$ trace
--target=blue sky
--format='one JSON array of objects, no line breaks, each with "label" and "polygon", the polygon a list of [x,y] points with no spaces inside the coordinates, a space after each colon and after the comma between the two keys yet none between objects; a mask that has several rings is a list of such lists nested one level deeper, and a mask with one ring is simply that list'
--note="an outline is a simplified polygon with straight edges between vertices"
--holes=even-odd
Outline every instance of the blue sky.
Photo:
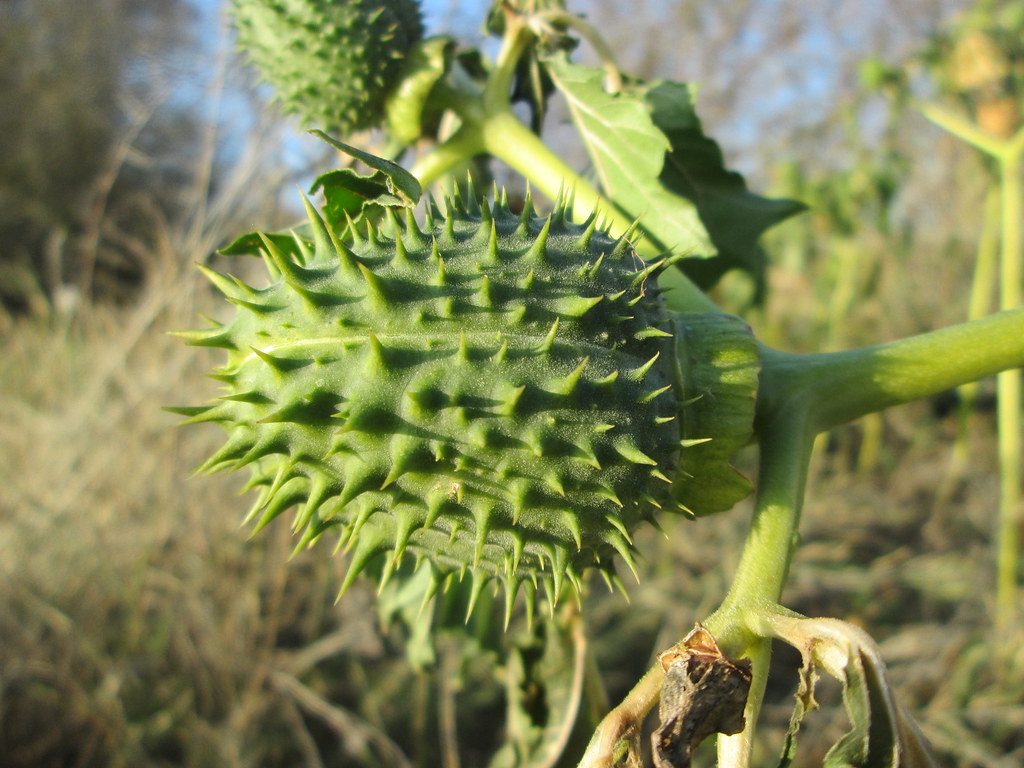
[{"label": "blue sky", "polygon": [[[490,4],[489,0],[424,0],[422,4],[424,13],[424,20],[430,33],[451,32],[463,37],[476,35],[481,27],[485,11]],[[202,34],[207,41],[215,41],[217,33],[218,15],[223,7],[227,6],[229,0],[188,0],[200,12]]]}]

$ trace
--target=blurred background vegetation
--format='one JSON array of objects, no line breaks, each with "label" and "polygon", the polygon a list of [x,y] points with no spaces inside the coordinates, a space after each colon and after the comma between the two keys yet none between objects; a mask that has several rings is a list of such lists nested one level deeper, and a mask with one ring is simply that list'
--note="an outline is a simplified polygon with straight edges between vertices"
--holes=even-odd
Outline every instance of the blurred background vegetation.
[{"label": "blurred background vegetation", "polygon": [[[234,54],[216,0],[0,0],[0,616],[0,766],[482,766],[505,733],[501,665],[537,663],[532,639],[516,625],[504,639],[481,629],[441,632],[431,649],[399,620],[384,628],[369,584],[334,602],[342,565],[320,548],[293,558],[286,525],[246,541],[236,478],[185,479],[220,437],[212,431],[178,432],[159,405],[194,403],[212,390],[201,374],[213,362],[163,335],[222,309],[192,268],[238,232],[282,225],[294,216],[294,188],[333,161],[276,114]],[[960,321],[967,316],[976,259],[994,240],[986,215],[994,171],[979,153],[923,119],[915,104],[944,103],[999,137],[1020,131],[1024,86],[1024,4],[922,0],[851,2],[637,0],[628,9],[610,0],[571,3],[602,26],[627,72],[701,83],[701,118],[756,191],[807,201],[812,210],[772,232],[766,244],[772,260],[766,302],[749,308],[750,286],[737,277],[724,280],[715,298],[748,316],[765,342],[795,351],[872,343]],[[1019,623],[1006,638],[992,633],[997,488],[991,385],[985,382],[970,413],[958,413],[956,395],[894,410],[831,434],[815,458],[799,553],[785,603],[806,614],[843,616],[864,626],[880,641],[899,691],[949,765],[1012,768],[1024,763],[1024,644]],[[622,695],[653,659],[721,600],[746,527],[746,507],[696,524],[665,519],[666,535],[643,533],[643,580],[629,602],[596,588],[586,606],[587,633],[612,700]],[[779,746],[794,689],[793,658],[779,653],[777,683],[769,693],[762,759]],[[484,4],[452,1],[426,4],[429,31],[477,36]],[[828,707],[804,727],[804,764],[813,766],[844,725]],[[991,306],[995,287],[981,282],[981,303]],[[557,113],[548,122],[557,143]],[[388,606],[401,615],[400,594]]]}]

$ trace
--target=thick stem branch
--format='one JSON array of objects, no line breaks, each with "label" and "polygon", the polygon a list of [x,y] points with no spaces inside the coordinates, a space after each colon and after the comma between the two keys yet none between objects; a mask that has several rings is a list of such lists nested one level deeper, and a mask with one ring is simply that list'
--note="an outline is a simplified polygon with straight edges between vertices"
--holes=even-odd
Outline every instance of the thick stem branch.
[{"label": "thick stem branch", "polygon": [[658,702],[665,675],[660,663],[655,663],[621,703],[608,713],[595,731],[577,768],[613,768],[613,760],[622,741],[635,739],[642,727],[645,718],[653,706]]},{"label": "thick stem branch", "polygon": [[453,168],[484,151],[482,137],[477,127],[472,124],[465,124],[451,136],[417,161],[409,171],[418,179],[423,187],[427,186],[442,177],[450,173]]},{"label": "thick stem branch", "polygon": [[882,346],[842,353],[800,356],[764,349],[756,428],[761,448],[758,492],[752,525],[731,588],[722,605],[705,623],[727,654],[749,656],[755,663],[754,682],[746,706],[747,729],[741,734],[719,740],[720,765],[739,768],[749,765],[753,732],[760,709],[770,654],[769,642],[757,634],[756,617],[777,609],[796,545],[808,464],[816,434],[845,421],[893,405],[938,393],[959,384],[1024,363],[1024,308]]},{"label": "thick stem branch", "polygon": [[789,354],[767,349],[763,350],[764,367],[761,379],[761,395],[767,398],[794,398],[806,404],[810,427],[819,432],[888,407],[929,397],[968,382],[1024,366],[1024,306],[976,320],[883,345],[837,353],[806,355]]},{"label": "thick stem branch", "polygon": [[510,110],[510,95],[515,72],[520,60],[534,39],[534,33],[530,30],[523,16],[508,6],[504,6],[505,30],[500,48],[483,94],[483,108],[487,114],[500,114]]},{"label": "thick stem branch", "polygon": [[797,398],[782,398],[760,402],[757,429],[761,446],[758,491],[752,523],[731,588],[720,608],[704,623],[728,655],[749,657],[753,663],[753,679],[745,710],[746,727],[742,733],[719,739],[719,765],[731,768],[746,768],[750,762],[754,733],[764,694],[771,654],[770,641],[758,636],[753,623],[759,614],[776,610],[787,578],[791,559],[797,543],[797,534],[814,434],[806,419],[806,405]]}]

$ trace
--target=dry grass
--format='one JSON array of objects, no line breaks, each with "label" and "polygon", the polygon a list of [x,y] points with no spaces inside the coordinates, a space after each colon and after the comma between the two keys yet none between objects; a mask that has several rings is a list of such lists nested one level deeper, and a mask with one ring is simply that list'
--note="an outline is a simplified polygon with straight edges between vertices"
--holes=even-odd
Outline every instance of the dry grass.
[{"label": "dry grass", "polygon": [[[190,266],[244,227],[241,219],[272,221],[282,175],[261,165],[256,145],[218,185],[217,198],[199,197],[189,221],[157,229],[146,291],[130,308],[85,308],[76,315],[20,320],[3,328],[0,345],[0,764],[6,766],[141,766],[404,765],[399,749],[383,731],[395,714],[378,705],[367,715],[361,705],[381,686],[338,671],[351,667],[365,671],[392,665],[364,593],[356,590],[342,609],[334,606],[339,565],[319,553],[287,563],[291,545],[285,528],[250,543],[240,529],[236,479],[188,480],[191,471],[219,440],[213,430],[176,430],[178,418],[160,410],[161,405],[199,402],[213,393],[202,373],[213,362],[165,332],[195,325],[198,310],[221,311]],[[208,176],[199,169],[196,190],[204,188]],[[251,200],[255,188],[268,189],[263,199]]]}]

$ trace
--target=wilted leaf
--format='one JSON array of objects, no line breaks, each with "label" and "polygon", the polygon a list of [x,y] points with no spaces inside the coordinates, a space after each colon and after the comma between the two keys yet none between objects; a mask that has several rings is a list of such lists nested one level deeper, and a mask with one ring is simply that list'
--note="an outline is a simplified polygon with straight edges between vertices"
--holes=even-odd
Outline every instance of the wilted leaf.
[{"label": "wilted leaf", "polygon": [[885,666],[876,644],[862,629],[836,619],[814,619],[779,615],[764,624],[764,634],[784,641],[801,651],[804,661],[797,701],[779,764],[780,768],[791,765],[796,753],[796,736],[804,715],[813,709],[814,670],[819,667],[842,683],[844,705],[853,728],[834,744],[825,757],[824,768],[939,768],[929,746],[914,722],[896,700],[887,678]]},{"label": "wilted leaf", "polygon": [[741,732],[745,726],[744,711],[752,679],[750,660],[733,661],[723,655],[712,635],[699,624],[678,646],[662,654],[659,658],[666,672],[659,708],[660,727],[652,736],[652,756],[656,768],[689,768],[694,750],[709,736],[716,733],[731,735]]},{"label": "wilted leaf", "polygon": [[796,700],[787,731],[779,764],[779,768],[787,768],[792,762],[796,755],[796,737],[805,716],[819,707],[814,697],[814,691],[818,675],[813,663],[812,654],[804,654],[802,666],[799,673],[799,681],[795,696]]}]

